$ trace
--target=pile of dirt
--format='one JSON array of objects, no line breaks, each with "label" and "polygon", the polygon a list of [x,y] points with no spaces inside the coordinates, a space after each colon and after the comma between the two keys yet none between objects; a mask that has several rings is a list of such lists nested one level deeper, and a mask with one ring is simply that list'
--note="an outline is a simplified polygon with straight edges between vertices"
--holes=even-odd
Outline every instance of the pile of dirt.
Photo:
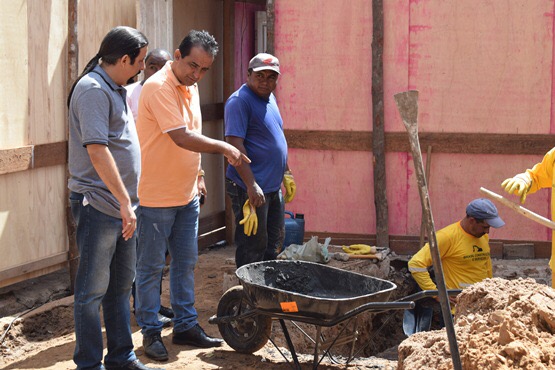
[{"label": "pile of dirt", "polygon": [[[459,296],[457,302],[457,311],[454,321],[462,367],[467,369],[555,369],[555,291],[551,288],[537,283],[531,279],[506,280],[498,278],[487,279],[464,290]],[[452,361],[445,329],[415,334],[399,345],[398,369],[453,369]]]}]

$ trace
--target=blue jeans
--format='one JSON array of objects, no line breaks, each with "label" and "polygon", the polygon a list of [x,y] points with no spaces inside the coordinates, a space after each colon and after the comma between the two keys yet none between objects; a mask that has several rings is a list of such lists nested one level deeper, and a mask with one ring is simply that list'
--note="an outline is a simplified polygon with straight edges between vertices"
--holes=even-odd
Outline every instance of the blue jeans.
[{"label": "blue jeans", "polygon": [[138,227],[139,233],[137,253],[136,302],[136,315],[137,322],[142,329],[143,335],[148,336],[161,332],[163,325],[158,319],[157,314],[160,308],[160,294],[159,290],[161,275],[166,260],[165,253],[167,249],[171,257],[170,268],[170,297],[174,315],[173,322],[174,332],[182,332],[190,329],[197,324],[197,313],[194,307],[195,298],[194,291],[194,269],[198,259],[198,246],[197,241],[199,212],[200,210],[198,196],[186,206],[162,208],[156,208],[140,206],[140,215],[138,219]]},{"label": "blue jeans", "polygon": [[248,197],[247,191],[228,179],[226,179],[226,191],[232,201],[232,207],[235,218],[235,235],[234,240],[236,247],[236,266],[239,267],[249,263],[275,259],[282,249],[285,234],[284,217],[284,203],[281,190],[265,194],[266,203],[256,209],[258,220],[258,229],[256,235],[246,236],[244,232],[244,227],[238,223],[243,219],[243,213],[242,208]]},{"label": "blue jeans", "polygon": [[136,236],[126,241],[122,236],[122,220],[107,215],[88,205],[83,207],[83,195],[71,191],[70,200],[72,213],[77,227],[76,240],[80,255],[79,264],[75,282],[74,313],[76,340],[74,359],[78,369],[102,369],[103,342],[100,315],[100,305],[102,305],[107,341],[107,354],[103,362],[108,366],[122,366],[136,359],[133,347],[130,319],[130,293],[135,273],[136,257]]}]

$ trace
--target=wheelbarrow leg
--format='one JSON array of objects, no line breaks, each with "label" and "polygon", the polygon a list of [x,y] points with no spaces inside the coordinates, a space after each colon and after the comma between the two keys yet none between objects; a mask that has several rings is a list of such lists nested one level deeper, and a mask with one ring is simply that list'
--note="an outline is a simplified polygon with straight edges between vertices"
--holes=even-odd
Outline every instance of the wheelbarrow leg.
[{"label": "wheelbarrow leg", "polygon": [[317,326],[317,331],[315,339],[315,345],[313,363],[313,369],[317,369],[318,366],[320,362],[318,353],[320,340],[321,334],[321,326]]},{"label": "wheelbarrow leg", "polygon": [[287,328],[283,319],[279,319],[280,324],[290,351],[295,365],[295,369],[297,370],[301,370],[301,367],[298,359],[291,339]]}]

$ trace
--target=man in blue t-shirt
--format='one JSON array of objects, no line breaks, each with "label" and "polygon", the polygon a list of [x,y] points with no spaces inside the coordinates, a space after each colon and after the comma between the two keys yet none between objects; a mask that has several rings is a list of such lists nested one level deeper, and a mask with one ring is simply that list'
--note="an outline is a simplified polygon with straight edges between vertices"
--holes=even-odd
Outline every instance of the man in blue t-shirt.
[{"label": "man in blue t-shirt", "polygon": [[[226,192],[231,197],[236,223],[235,243],[236,247],[236,263],[237,267],[254,262],[275,259],[281,250],[285,233],[284,224],[284,202],[290,202],[295,196],[296,186],[287,162],[287,144],[283,130],[283,123],[274,94],[280,74],[279,61],[275,56],[261,52],[251,59],[248,69],[247,82],[231,95],[225,104],[225,132],[226,140],[248,156],[252,160],[250,164],[244,162],[239,167],[228,166],[226,174]],[[282,181],[287,192],[282,197],[281,186]]]}]

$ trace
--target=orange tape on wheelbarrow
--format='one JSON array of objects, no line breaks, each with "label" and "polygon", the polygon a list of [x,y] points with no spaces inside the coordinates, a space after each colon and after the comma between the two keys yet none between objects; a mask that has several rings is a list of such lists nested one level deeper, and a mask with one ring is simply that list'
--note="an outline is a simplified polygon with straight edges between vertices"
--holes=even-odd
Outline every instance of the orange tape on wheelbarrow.
[{"label": "orange tape on wheelbarrow", "polygon": [[298,312],[298,308],[296,302],[280,302],[280,305],[283,312]]}]

